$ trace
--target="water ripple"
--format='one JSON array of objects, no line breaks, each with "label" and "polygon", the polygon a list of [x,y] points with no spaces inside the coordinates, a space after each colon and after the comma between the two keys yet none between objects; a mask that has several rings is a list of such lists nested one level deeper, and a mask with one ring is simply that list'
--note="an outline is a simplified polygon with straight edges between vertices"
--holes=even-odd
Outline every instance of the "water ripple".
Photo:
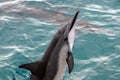
[{"label": "water ripple", "polygon": [[[91,1],[87,0],[79,0],[75,1],[71,0],[63,0],[65,1],[55,0],[51,1],[47,0],[13,0],[15,1],[7,0],[1,0],[0,3],[0,41],[1,39],[0,46],[0,80],[24,80],[29,79],[30,74],[31,73],[25,70],[19,69],[18,70],[18,66],[21,64],[34,61],[41,59],[43,55],[51,40],[58,28],[57,29],[56,25],[58,26],[67,22],[73,18],[69,15],[73,15],[76,10],[80,10],[80,14],[78,22],[76,22],[76,32],[83,32],[77,34],[75,43],[74,52],[75,65],[73,70],[71,74],[67,75],[66,73],[64,80],[116,80],[120,80],[120,53],[119,55],[120,49],[120,23],[120,11],[119,0],[95,0]],[[41,12],[42,16],[38,14],[40,14]],[[91,22],[92,24],[88,23]]]},{"label": "water ripple", "polygon": [[92,77],[97,75],[98,73],[94,70],[91,68],[87,68],[85,69],[81,70],[83,71],[77,72],[73,72],[72,75],[74,76],[70,76],[70,78],[68,79],[72,80],[76,79],[79,80],[90,79]]},{"label": "water ripple", "polygon": [[111,14],[116,14],[120,13],[120,9],[114,10],[116,9],[111,9],[107,6],[101,6],[93,4],[88,4],[90,5],[86,5],[86,7],[83,7],[84,9],[92,11],[97,11],[98,12]]},{"label": "water ripple", "polygon": [[11,52],[6,55],[0,55],[0,60],[4,60],[8,59],[13,56],[15,51],[13,51]]}]

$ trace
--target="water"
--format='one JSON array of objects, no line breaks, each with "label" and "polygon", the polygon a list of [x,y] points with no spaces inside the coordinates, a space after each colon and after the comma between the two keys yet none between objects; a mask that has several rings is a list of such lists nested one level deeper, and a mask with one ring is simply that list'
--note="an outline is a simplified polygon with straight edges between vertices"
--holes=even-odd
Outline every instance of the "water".
[{"label": "water", "polygon": [[[82,30],[76,34],[74,46],[73,50],[75,63],[74,69],[72,73],[70,75],[66,72],[65,77],[64,75],[64,80],[120,80],[120,23],[120,0],[75,0],[77,1],[71,0],[47,0],[49,1],[41,0],[25,0],[22,2],[18,0],[17,1],[7,4],[3,2],[6,2],[10,0],[0,0],[0,80],[29,80],[30,72],[26,70],[22,69],[17,68],[21,64],[38,60],[42,57],[51,40],[55,33],[58,29],[58,25],[57,24],[48,22],[47,17],[45,18],[41,16],[38,16],[29,14],[23,10],[21,13],[20,8],[18,7],[23,7],[25,6],[34,8],[39,9],[43,9],[47,12],[46,13],[50,12],[54,13],[54,11],[60,11],[66,14],[66,15],[73,16],[76,10],[80,10],[79,19],[81,19],[97,25],[102,28],[104,28],[103,30],[99,31],[99,29],[94,32],[89,31],[85,30],[86,31]],[[113,33],[112,34],[108,33],[106,33],[104,29],[107,29],[112,31]],[[51,18],[52,21],[55,18]]]}]

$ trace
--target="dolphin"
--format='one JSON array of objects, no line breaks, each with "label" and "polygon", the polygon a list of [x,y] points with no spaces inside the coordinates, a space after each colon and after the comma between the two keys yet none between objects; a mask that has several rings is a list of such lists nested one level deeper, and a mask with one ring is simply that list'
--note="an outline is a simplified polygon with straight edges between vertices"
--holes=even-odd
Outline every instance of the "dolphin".
[{"label": "dolphin", "polygon": [[73,27],[77,18],[79,11],[77,11],[71,23],[66,24],[66,25],[58,30],[51,42],[44,55],[42,59],[35,62],[24,64],[19,66],[19,68],[24,68],[30,70],[32,74],[31,76],[31,80],[61,80],[66,70],[66,66],[68,65],[69,74],[70,73],[71,73],[73,69],[74,63],[74,59],[72,54],[72,50],[74,39],[75,38],[70,36],[74,36],[75,30],[75,28]]},{"label": "dolphin", "polygon": [[[52,24],[62,27],[60,26],[68,23],[65,21],[69,21],[67,20],[71,21],[72,19],[72,17],[67,15],[62,11],[61,12],[60,8],[57,8],[51,7],[51,5],[48,6],[52,8],[49,10],[47,10],[43,8],[38,8],[40,9],[36,8],[36,6],[35,5],[31,7],[24,4],[25,1],[23,0],[16,0],[14,1],[1,2],[0,5],[0,14],[1,18],[0,18],[1,20],[4,14],[5,16],[8,15],[9,17],[9,14],[14,14],[13,18],[16,14],[17,18],[20,17],[21,19],[23,15],[23,18],[27,17],[31,17],[37,19],[41,19],[45,21],[45,22],[54,23]],[[92,23],[85,21],[81,19],[78,19],[75,25],[77,27],[75,28],[77,33],[84,31],[92,32],[101,34],[110,35],[114,35],[114,31],[109,29],[99,27],[102,25],[94,23],[92,21]],[[48,2],[47,2],[48,4],[50,3]],[[2,21],[4,21],[3,19]]]}]

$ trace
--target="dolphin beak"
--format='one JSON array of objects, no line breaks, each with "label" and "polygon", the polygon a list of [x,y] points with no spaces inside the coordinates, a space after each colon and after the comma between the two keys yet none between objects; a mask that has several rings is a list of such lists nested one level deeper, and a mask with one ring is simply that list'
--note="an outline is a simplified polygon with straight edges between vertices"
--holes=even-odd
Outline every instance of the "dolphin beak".
[{"label": "dolphin beak", "polygon": [[74,17],[75,18],[73,18],[71,23],[67,23],[69,24],[67,25],[66,30],[64,34],[64,38],[68,38],[67,37],[69,33],[73,27],[76,21],[77,17],[79,13],[79,11],[77,11]]},{"label": "dolphin beak", "polygon": [[72,20],[72,21],[70,25],[69,31],[72,29],[76,21],[77,17],[79,13],[79,11],[77,11],[73,19]]}]

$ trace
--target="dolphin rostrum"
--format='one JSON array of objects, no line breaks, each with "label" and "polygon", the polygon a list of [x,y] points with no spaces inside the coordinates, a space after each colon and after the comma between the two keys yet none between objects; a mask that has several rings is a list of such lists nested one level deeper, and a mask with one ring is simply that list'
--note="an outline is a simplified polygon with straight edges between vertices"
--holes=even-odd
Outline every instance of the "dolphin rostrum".
[{"label": "dolphin rostrum", "polygon": [[74,34],[75,28],[73,27],[77,18],[79,11],[77,11],[71,23],[69,23],[60,29],[58,31],[55,35],[46,51],[42,59],[38,61],[30,63],[24,64],[19,66],[19,68],[24,68],[30,70],[32,74],[31,76],[31,80],[61,80],[66,70],[66,66],[68,65],[68,69],[70,74],[73,69],[74,63],[74,61],[72,53],[72,48],[74,40],[74,37],[70,37],[75,35]]}]

